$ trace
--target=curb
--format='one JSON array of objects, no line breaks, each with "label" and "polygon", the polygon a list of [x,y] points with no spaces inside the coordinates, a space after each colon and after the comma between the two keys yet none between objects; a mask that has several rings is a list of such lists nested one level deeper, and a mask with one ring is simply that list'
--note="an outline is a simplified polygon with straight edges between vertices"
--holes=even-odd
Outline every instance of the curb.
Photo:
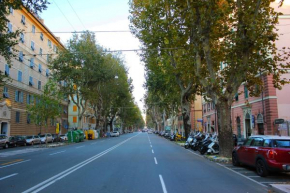
[{"label": "curb", "polygon": [[290,185],[286,184],[269,184],[269,185],[275,192],[280,193],[290,193]]}]

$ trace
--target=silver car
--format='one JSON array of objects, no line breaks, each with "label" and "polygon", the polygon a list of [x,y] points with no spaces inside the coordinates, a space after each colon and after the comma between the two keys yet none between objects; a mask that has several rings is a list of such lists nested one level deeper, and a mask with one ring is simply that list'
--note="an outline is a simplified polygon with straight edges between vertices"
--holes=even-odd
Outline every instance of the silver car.
[{"label": "silver car", "polygon": [[113,131],[115,132],[111,132],[110,135],[112,137],[119,137],[119,132],[117,131]]},{"label": "silver car", "polygon": [[40,137],[36,135],[32,135],[30,136],[26,136],[26,144],[30,145],[39,144],[41,143]]},{"label": "silver car", "polygon": [[43,134],[39,135],[40,139],[41,139],[41,143],[46,143],[53,142],[53,138],[51,134],[49,133],[45,133],[47,134]]},{"label": "silver car", "polygon": [[7,136],[3,134],[0,134],[0,147],[2,147],[6,149],[7,148],[8,148],[9,141]]}]

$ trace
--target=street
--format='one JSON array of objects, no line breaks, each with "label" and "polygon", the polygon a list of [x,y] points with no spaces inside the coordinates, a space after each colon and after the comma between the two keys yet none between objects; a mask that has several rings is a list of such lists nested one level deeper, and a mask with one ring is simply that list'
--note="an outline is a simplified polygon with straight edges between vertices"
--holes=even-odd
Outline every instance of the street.
[{"label": "street", "polygon": [[102,139],[90,141],[54,148],[41,148],[27,147],[4,150],[0,149],[0,181],[1,193],[32,192],[120,192],[142,193],[209,192],[243,192],[256,193],[269,191],[267,186],[238,174],[227,165],[218,164],[210,161],[165,139],[153,134],[141,133],[131,133],[119,137]]}]

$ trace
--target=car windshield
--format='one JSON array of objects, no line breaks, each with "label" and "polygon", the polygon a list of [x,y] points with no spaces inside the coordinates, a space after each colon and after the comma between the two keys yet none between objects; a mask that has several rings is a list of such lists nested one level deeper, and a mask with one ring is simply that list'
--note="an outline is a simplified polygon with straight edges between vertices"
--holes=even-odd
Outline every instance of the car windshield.
[{"label": "car windshield", "polygon": [[45,137],[45,135],[40,135],[40,137]]},{"label": "car windshield", "polygon": [[26,139],[32,139],[34,137],[32,136],[27,136]]},{"label": "car windshield", "polygon": [[276,140],[275,143],[275,147],[288,148],[290,148],[290,140]]}]

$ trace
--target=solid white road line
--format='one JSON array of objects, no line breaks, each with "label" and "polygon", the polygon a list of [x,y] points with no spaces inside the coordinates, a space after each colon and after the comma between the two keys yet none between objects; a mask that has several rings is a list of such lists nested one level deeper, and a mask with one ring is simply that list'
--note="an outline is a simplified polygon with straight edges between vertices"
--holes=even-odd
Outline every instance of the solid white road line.
[{"label": "solid white road line", "polygon": [[154,153],[154,151],[152,150],[153,155]]},{"label": "solid white road line", "polygon": [[80,147],[75,147],[77,148],[81,148],[85,146],[78,146]]},{"label": "solid white road line", "polygon": [[0,181],[13,176],[18,175],[18,173],[13,173],[15,174],[11,174],[11,175],[0,178]]},{"label": "solid white road line", "polygon": [[163,192],[163,193],[167,193],[166,187],[161,174],[160,176],[159,174],[160,181],[162,186]]},{"label": "solid white road line", "polygon": [[155,162],[156,166],[158,163],[156,157],[154,157]]},{"label": "solid white road line", "polygon": [[268,187],[267,186],[254,180],[249,177],[246,176],[242,174],[227,167],[221,164],[217,163],[217,165],[221,165],[220,166],[225,168],[243,177],[247,179],[260,185],[264,187]]},{"label": "solid white road line", "polygon": [[125,140],[110,148],[80,163],[72,167],[67,169],[48,179],[34,186],[23,192],[23,193],[34,192],[38,192],[49,186],[55,182],[63,178],[77,170],[81,168],[99,158],[108,153],[114,149],[125,143],[138,135],[140,134],[138,134],[134,136]]},{"label": "solid white road line", "polygon": [[53,155],[65,152],[66,151],[61,151],[59,152],[58,152],[50,154],[51,155]]},{"label": "solid white road line", "polygon": [[23,161],[15,163],[8,165],[0,167],[0,169],[3,168],[4,168],[15,165],[26,162],[30,161],[31,160],[27,160]]}]

